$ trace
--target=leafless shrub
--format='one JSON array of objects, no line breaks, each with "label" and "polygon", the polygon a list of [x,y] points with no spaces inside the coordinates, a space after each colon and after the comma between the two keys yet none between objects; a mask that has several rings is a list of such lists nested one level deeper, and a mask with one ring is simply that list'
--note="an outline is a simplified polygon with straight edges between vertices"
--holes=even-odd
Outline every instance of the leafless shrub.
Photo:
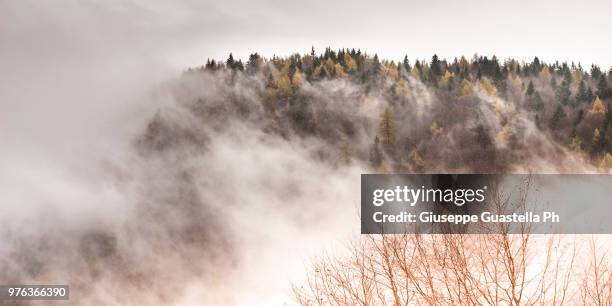
[{"label": "leafless shrub", "polygon": [[[294,296],[300,305],[422,305],[556,305],[569,304],[612,305],[612,263],[607,257],[609,245],[596,240],[610,238],[603,236],[553,235],[537,235],[531,233],[531,228],[527,226],[521,229],[520,234],[510,234],[507,228],[503,228],[495,234],[439,234],[363,235],[351,244],[346,255],[326,256],[314,259],[307,282],[303,285],[294,286]],[[497,209],[502,211],[508,207],[508,199],[499,193],[495,198]],[[524,209],[525,196],[521,196],[515,209]]]}]

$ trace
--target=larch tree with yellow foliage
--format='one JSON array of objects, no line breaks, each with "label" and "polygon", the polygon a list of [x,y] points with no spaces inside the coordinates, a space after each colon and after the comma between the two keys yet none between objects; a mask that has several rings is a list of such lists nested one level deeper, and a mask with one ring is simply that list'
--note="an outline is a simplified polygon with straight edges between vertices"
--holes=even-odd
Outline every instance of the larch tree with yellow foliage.
[{"label": "larch tree with yellow foliage", "polygon": [[402,78],[398,78],[396,82],[393,85],[392,90],[396,97],[405,97],[409,95],[410,93],[410,89],[406,80]]},{"label": "larch tree with yellow foliage", "polygon": [[439,126],[436,121],[433,121],[430,127],[431,132],[434,137],[441,133],[443,130],[443,128],[439,127]]},{"label": "larch tree with yellow foliage", "polygon": [[409,158],[410,164],[413,170],[418,171],[423,170],[425,166],[425,162],[423,158],[419,155],[417,151],[413,151]]},{"label": "larch tree with yellow foliage", "polygon": [[496,97],[500,94],[499,93],[497,88],[488,77],[482,77],[480,80],[480,85],[483,90],[488,94],[491,96]]},{"label": "larch tree with yellow foliage", "polygon": [[296,88],[300,87],[303,83],[303,77],[301,72],[299,68],[297,68],[291,80],[292,85]]},{"label": "larch tree with yellow foliage", "polygon": [[439,82],[439,86],[442,87],[448,87],[450,83],[450,82],[454,76],[454,73],[447,70],[446,70],[444,74],[440,79]]},{"label": "larch tree with yellow foliage", "polygon": [[338,78],[344,78],[348,75],[345,72],[343,67],[338,63],[336,63],[333,67],[333,72],[332,76],[334,76]]},{"label": "larch tree with yellow foliage", "polygon": [[397,79],[399,75],[398,67],[392,62],[388,62],[384,65],[385,68],[385,72],[386,76],[390,79]]},{"label": "larch tree with yellow foliage", "polygon": [[354,71],[358,69],[357,63],[350,55],[348,52],[346,53],[344,53],[344,61],[346,68],[347,72],[349,72],[349,73]]},{"label": "larch tree with yellow foliage", "polygon": [[600,142],[601,138],[601,134],[599,128],[595,128],[593,135],[593,137],[592,141],[594,145],[598,144]]},{"label": "larch tree with yellow foliage", "polygon": [[591,112],[597,114],[604,114],[606,110],[604,105],[601,100],[599,96],[596,96],[592,106]]},{"label": "larch tree with yellow foliage", "polygon": [[601,169],[607,170],[612,168],[612,154],[608,153],[605,153],[599,165]]},{"label": "larch tree with yellow foliage", "polygon": [[461,84],[458,91],[457,90],[457,95],[459,99],[465,99],[472,96],[473,94],[472,86],[468,80],[464,79],[461,83]]},{"label": "larch tree with yellow foliage", "polygon": [[288,60],[282,67],[281,71],[273,71],[273,75],[279,95],[283,97],[287,97],[292,94],[291,81],[289,77],[289,73],[291,64]]},{"label": "larch tree with yellow foliage", "polygon": [[582,139],[578,136],[574,136],[572,139],[570,144],[569,147],[572,151],[580,155],[584,155],[584,152],[582,148]]}]

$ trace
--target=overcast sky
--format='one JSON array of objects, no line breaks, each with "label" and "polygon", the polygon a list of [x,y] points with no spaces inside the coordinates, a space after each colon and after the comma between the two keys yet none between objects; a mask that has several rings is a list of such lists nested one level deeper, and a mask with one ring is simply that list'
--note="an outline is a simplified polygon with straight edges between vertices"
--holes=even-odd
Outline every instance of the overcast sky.
[{"label": "overcast sky", "polygon": [[328,45],[335,47],[357,47],[378,53],[387,58],[398,59],[407,53],[410,58],[430,58],[433,53],[452,58],[459,55],[488,54],[497,54],[502,57],[513,57],[531,59],[536,55],[549,60],[579,61],[589,65],[593,62],[609,67],[612,63],[612,40],[606,38],[612,33],[611,2],[607,1],[446,1],[314,1],[228,1],[218,5],[211,5],[211,14],[221,17],[210,25],[215,29],[205,30],[201,47],[217,57],[232,49],[243,57],[252,50],[260,50],[267,55],[272,53],[283,54],[307,50],[313,45],[320,49]]},{"label": "overcast sky", "polygon": [[323,1],[319,0],[299,1],[274,0],[174,1],[143,0],[77,1],[18,1],[4,0],[0,2],[2,22],[2,52],[16,52],[23,56],[51,56],[50,60],[61,58],[66,55],[95,54],[97,60],[110,54],[141,54],[145,56],[160,56],[154,60],[168,60],[174,65],[186,65],[199,63],[207,57],[225,58],[230,50],[244,58],[251,52],[258,51],[265,55],[307,52],[312,44],[321,50],[324,46],[361,48],[396,60],[407,53],[410,58],[431,56],[434,52],[444,57],[479,54],[497,54],[502,57],[532,58],[535,54],[546,60],[581,61],[585,66],[595,62],[608,68],[612,63],[612,40],[608,39],[612,31],[611,2],[604,0],[570,1],[547,0],[543,1],[457,1],[453,0],[403,1]]}]

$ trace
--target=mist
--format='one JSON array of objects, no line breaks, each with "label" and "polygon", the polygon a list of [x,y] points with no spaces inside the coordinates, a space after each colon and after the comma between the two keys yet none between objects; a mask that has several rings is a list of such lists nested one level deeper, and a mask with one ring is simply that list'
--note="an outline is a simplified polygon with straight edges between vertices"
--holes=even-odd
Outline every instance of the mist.
[{"label": "mist", "polygon": [[[5,238],[0,249],[0,283],[54,283],[71,285],[71,305],[160,305],[243,304],[253,300],[277,304],[289,300],[291,282],[302,278],[308,256],[332,245],[356,228],[358,217],[354,212],[357,202],[353,190],[358,187],[358,167],[335,171],[312,159],[303,147],[311,144],[287,142],[262,135],[234,121],[221,134],[202,129],[186,110],[176,105],[174,85],[170,84],[188,66],[179,55],[197,50],[199,27],[207,27],[208,20],[190,12],[197,4],[183,3],[174,7],[160,3],[119,1],[111,4],[70,1],[58,4],[23,1],[0,3],[1,19],[0,33],[0,64],[5,72],[0,83],[0,163],[1,231]],[[164,118],[175,129],[203,133],[191,143],[180,143],[167,152],[155,153],[142,140],[148,124],[155,118]],[[213,96],[212,87],[200,89]],[[182,141],[180,134],[168,136]],[[326,212],[315,207],[329,206]]]},{"label": "mist", "polygon": [[[379,40],[380,19],[392,19],[377,11],[370,20],[368,6],[331,5],[359,18],[342,17],[333,22],[321,3],[307,4],[302,9],[317,12],[310,18],[327,20],[313,28],[302,15],[294,20],[289,13],[300,10],[270,1],[260,6],[242,1],[232,2],[237,8],[199,1],[184,1],[170,4],[160,1],[67,1],[48,3],[37,1],[0,1],[0,170],[0,232],[4,238],[0,247],[0,284],[70,284],[70,305],[240,305],[255,301],[261,304],[280,304],[291,300],[291,285],[304,280],[310,258],[325,252],[342,252],[340,245],[358,232],[359,174],[396,169],[411,170],[408,156],[383,156],[383,167],[375,168],[369,162],[373,141],[379,130],[380,114],[391,101],[384,91],[394,85],[388,82],[373,90],[344,78],[304,83],[297,91],[315,120],[291,117],[304,110],[285,103],[271,110],[265,98],[267,75],[186,70],[203,65],[207,58],[224,58],[232,51],[244,60],[250,52],[263,52],[267,58],[332,45],[365,43],[362,34],[373,39],[363,48],[392,57],[401,56],[396,39]],[[469,115],[466,122],[455,120],[440,137],[429,139],[430,125],[437,118],[453,118],[453,110],[461,114],[460,106],[447,107],[418,79],[403,70],[408,82],[396,110],[397,126],[401,147],[430,154],[431,160],[440,160],[430,171],[478,172],[478,165],[457,165],[456,156],[469,156],[471,148],[462,144],[479,119],[488,122],[492,139],[503,130],[495,109],[510,112],[513,103],[491,95],[475,85],[477,117]],[[495,142],[495,149],[509,155],[500,161],[503,170],[518,172],[597,171],[546,134],[538,132],[532,119],[520,112],[513,120],[521,136],[521,157],[507,149],[504,141]],[[350,31],[349,19],[367,19],[368,29],[341,36],[327,30],[337,24]],[[473,53],[471,35],[461,47],[440,50],[450,56]],[[588,54],[584,61],[599,61],[606,64],[609,45]],[[502,55],[526,58],[528,52],[519,48]],[[429,56],[433,50],[414,46],[414,56]],[[416,11],[431,12],[438,8],[418,5]],[[424,37],[422,33],[401,33],[401,37]],[[559,58],[572,60],[576,53],[567,52]],[[292,31],[281,27],[295,21]]]}]

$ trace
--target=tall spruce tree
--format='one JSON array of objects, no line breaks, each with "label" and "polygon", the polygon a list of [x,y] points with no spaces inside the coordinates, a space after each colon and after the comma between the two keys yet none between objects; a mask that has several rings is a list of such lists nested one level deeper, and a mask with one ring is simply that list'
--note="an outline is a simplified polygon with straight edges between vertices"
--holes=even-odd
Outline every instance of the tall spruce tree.
[{"label": "tall spruce tree", "polygon": [[563,79],[563,80],[559,86],[556,91],[556,97],[557,101],[563,105],[568,105],[570,101],[571,94],[570,87],[571,79],[571,75],[568,73],[566,73]]}]

